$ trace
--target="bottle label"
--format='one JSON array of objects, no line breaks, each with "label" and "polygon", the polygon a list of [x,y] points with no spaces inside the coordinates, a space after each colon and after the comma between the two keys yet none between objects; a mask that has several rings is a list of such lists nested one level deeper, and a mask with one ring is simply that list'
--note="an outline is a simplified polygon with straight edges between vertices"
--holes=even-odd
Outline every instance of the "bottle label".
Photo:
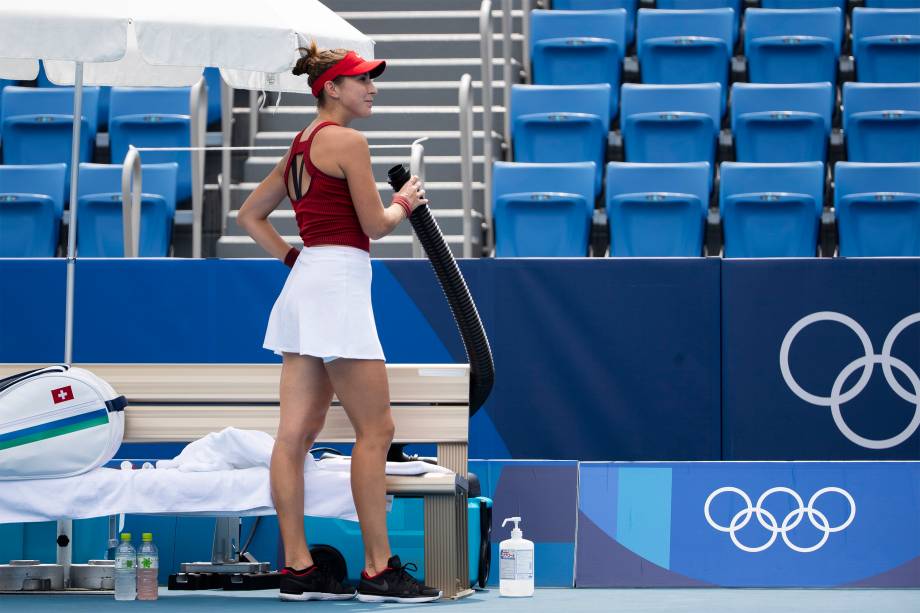
[{"label": "bottle label", "polygon": [[154,569],[158,569],[158,556],[139,556],[138,561],[138,570]]},{"label": "bottle label", "polygon": [[116,556],[115,565],[116,570],[135,570],[135,562],[134,558],[125,556]]},{"label": "bottle label", "polygon": [[533,562],[534,556],[532,550],[518,550],[504,549],[500,551],[500,579],[513,580],[531,580],[533,577]]}]

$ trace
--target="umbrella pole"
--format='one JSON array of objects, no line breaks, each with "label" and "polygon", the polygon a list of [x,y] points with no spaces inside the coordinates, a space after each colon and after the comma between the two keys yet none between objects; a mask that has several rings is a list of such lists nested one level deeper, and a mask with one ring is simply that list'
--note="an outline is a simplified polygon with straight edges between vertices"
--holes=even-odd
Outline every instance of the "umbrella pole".
[{"label": "umbrella pole", "polygon": [[78,169],[79,165],[80,137],[82,118],[83,63],[78,61],[75,65],[74,82],[74,105],[71,159],[70,170],[71,174],[70,191],[70,219],[68,236],[65,311],[65,334],[64,363],[72,364],[73,336],[73,321],[77,219]]},{"label": "umbrella pole", "polygon": [[[76,62],[74,78],[74,103],[71,160],[70,169],[71,173],[70,194],[70,219],[68,237],[65,318],[65,363],[72,364],[73,332],[73,315],[77,213],[78,174],[82,115],[83,62]],[[72,520],[58,520],[57,525],[58,542],[57,555],[57,563],[63,566],[64,587],[69,589],[72,557]]]}]

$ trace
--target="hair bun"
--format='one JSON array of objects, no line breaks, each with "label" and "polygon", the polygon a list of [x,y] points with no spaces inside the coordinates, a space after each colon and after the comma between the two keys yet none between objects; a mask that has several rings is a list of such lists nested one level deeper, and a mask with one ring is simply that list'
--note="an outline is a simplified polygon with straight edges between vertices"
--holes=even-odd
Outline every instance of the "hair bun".
[{"label": "hair bun", "polygon": [[296,76],[299,76],[303,74],[308,74],[312,63],[313,65],[320,54],[316,41],[312,41],[309,48],[299,47],[298,52],[302,53],[291,72]]}]

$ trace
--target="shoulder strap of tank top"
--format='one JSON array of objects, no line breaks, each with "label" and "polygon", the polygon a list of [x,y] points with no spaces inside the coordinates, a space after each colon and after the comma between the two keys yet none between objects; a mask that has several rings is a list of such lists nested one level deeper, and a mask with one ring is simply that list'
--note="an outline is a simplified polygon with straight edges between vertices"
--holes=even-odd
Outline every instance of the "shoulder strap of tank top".
[{"label": "shoulder strap of tank top", "polygon": [[310,152],[314,138],[319,131],[324,128],[331,125],[339,126],[338,124],[330,121],[321,122],[321,123],[315,127],[303,145],[303,155],[301,161],[301,167],[300,176],[302,177],[303,168],[306,166],[307,173],[312,177],[316,170],[315,166],[310,159]]},{"label": "shoulder strap of tank top", "polygon": [[[283,175],[284,184],[288,195],[292,200],[299,200],[300,197],[292,197],[288,186],[289,184],[289,179],[292,169],[296,174],[296,169],[293,168],[293,162],[296,156],[296,151],[300,142],[301,137],[305,128],[295,136],[289,149],[288,156]],[[300,189],[300,183],[299,180],[294,183],[295,189],[295,196],[299,195]]]},{"label": "shoulder strap of tank top", "polygon": [[[311,178],[314,174],[316,169],[310,158],[310,151],[313,139],[318,131],[323,128],[330,125],[339,125],[335,122],[325,121],[316,126],[305,141],[301,141],[301,136],[306,128],[298,134],[292,146],[291,153],[287,168],[292,173],[295,201],[300,201],[303,197],[301,190],[303,174],[305,170]],[[301,159],[298,167],[293,166],[292,162],[298,154],[301,154]],[[285,178],[285,185],[288,185],[287,175]]]}]

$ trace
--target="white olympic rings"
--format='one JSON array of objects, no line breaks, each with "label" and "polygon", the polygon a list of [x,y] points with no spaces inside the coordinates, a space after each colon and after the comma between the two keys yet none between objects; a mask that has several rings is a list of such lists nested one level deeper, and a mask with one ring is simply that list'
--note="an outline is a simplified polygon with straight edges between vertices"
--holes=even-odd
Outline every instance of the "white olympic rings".
[{"label": "white olympic rings", "polygon": [[[830,407],[834,421],[843,435],[853,443],[869,449],[886,449],[899,445],[912,436],[920,425],[920,377],[913,368],[891,355],[893,345],[902,331],[911,325],[920,322],[920,313],[915,313],[904,318],[893,327],[884,341],[881,354],[875,354],[871,340],[862,326],[853,319],[840,313],[829,311],[822,311],[803,317],[790,328],[783,339],[780,351],[780,369],[784,380],[796,396],[813,405]],[[810,393],[801,387],[791,373],[789,362],[789,350],[798,333],[811,324],[822,321],[838,322],[852,330],[862,344],[865,355],[852,361],[842,369],[833,384],[830,396],[818,396]],[[913,418],[901,433],[886,439],[869,439],[854,432],[845,421],[841,412],[841,406],[862,392],[873,374],[875,364],[880,364],[887,382],[899,397],[915,406]],[[895,377],[892,368],[896,369],[905,375],[913,388],[913,393],[905,389]],[[843,387],[850,374],[862,367],[860,377],[852,387],[844,392]]]},{"label": "white olympic rings", "polygon": [[[831,533],[840,532],[853,522],[856,512],[856,505],[852,496],[844,489],[837,487],[826,487],[819,490],[810,498],[807,507],[798,493],[786,487],[774,487],[764,492],[754,506],[749,496],[742,490],[736,487],[728,486],[716,489],[708,496],[704,506],[704,515],[709,525],[721,532],[728,532],[732,541],[742,551],[753,553],[764,551],[771,546],[779,534],[790,549],[800,553],[811,553],[822,547],[827,541]],[[815,508],[815,504],[820,497],[827,493],[838,493],[846,499],[850,507],[850,511],[846,520],[838,526],[832,528],[827,517]],[[722,526],[713,520],[710,511],[710,505],[717,496],[729,492],[738,494],[747,506],[735,514],[727,526]],[[788,533],[799,525],[802,519],[806,514],[813,526],[823,533],[821,539],[814,545],[807,547],[801,547],[791,542]],[[771,533],[769,539],[762,545],[751,547],[743,544],[738,540],[737,532],[746,526],[755,515],[760,525]],[[775,516],[762,507],[767,498],[776,493],[785,493],[791,496],[798,506],[787,514],[780,524]]]}]

